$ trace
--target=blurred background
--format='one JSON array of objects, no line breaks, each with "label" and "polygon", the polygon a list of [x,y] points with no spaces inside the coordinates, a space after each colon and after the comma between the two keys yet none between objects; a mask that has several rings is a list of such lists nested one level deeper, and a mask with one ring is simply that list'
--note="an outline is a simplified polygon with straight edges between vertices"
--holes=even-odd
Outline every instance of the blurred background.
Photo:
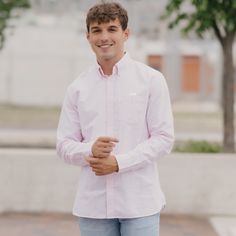
[{"label": "blurred background", "polygon": [[[86,28],[85,21],[86,13],[91,6],[100,1],[90,0],[27,0],[12,1],[17,6],[7,16],[2,13],[8,0],[2,0],[0,4],[0,30],[4,17],[8,19],[4,32],[5,39],[0,54],[0,235],[12,236],[21,233],[28,235],[79,235],[75,219],[70,216],[79,178],[79,167],[65,165],[55,156],[55,135],[61,106],[67,86],[87,67],[92,64],[95,58],[86,39]],[[223,65],[221,46],[212,34],[207,34],[204,38],[200,38],[193,32],[184,37],[181,33],[181,24],[172,30],[168,29],[168,21],[159,19],[165,12],[167,0],[118,0],[128,10],[131,35],[126,45],[126,49],[132,57],[162,72],[168,82],[174,115],[176,142],[173,153],[158,162],[161,181],[168,203],[163,212],[162,227],[161,232],[162,236],[174,235],[205,235],[236,236],[236,171],[236,153],[227,154],[222,151],[223,133],[222,79]],[[236,94],[236,72],[234,64],[234,90]],[[236,55],[236,47],[233,47],[232,52],[234,59]]]}]

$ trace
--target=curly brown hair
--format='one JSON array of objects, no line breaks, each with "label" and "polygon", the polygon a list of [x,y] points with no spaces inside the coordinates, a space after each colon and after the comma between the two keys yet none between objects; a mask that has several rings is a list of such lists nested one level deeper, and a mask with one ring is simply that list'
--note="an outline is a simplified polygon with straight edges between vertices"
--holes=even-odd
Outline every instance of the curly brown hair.
[{"label": "curly brown hair", "polygon": [[122,29],[124,30],[127,28],[128,24],[128,15],[126,9],[123,8],[120,4],[115,2],[109,3],[102,2],[102,3],[94,5],[94,6],[90,8],[87,14],[86,23],[87,27],[87,31],[89,32],[89,28],[91,23],[97,22],[99,24],[103,23],[107,23],[111,21],[113,21],[117,18],[120,22]]}]

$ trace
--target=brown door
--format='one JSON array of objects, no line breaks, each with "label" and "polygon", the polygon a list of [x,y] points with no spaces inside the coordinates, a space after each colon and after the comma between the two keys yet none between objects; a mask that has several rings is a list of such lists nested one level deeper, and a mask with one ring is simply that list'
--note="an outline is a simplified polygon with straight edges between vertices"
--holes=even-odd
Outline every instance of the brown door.
[{"label": "brown door", "polygon": [[183,56],[182,69],[182,91],[185,92],[192,92],[196,93],[200,91],[200,60],[199,56]]},{"label": "brown door", "polygon": [[163,69],[163,65],[161,64],[163,64],[162,60],[162,56],[158,55],[148,55],[148,65],[155,69],[159,71],[162,71]]}]

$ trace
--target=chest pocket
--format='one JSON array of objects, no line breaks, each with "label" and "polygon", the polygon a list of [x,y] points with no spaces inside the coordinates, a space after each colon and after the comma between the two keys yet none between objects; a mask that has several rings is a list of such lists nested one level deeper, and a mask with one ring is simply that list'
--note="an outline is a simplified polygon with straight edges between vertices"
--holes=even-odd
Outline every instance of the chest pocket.
[{"label": "chest pocket", "polygon": [[143,120],[144,118],[145,120],[147,105],[147,99],[145,95],[141,94],[134,93],[130,93],[120,99],[119,104],[119,119],[122,124],[127,124],[131,125],[133,124],[137,124]]}]

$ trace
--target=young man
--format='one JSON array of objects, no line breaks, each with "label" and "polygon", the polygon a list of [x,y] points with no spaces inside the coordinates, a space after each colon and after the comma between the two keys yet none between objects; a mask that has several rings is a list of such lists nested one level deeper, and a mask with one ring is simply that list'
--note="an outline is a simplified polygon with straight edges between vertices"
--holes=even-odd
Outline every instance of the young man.
[{"label": "young man", "polygon": [[62,109],[57,134],[57,153],[65,162],[75,165],[81,166],[79,190],[75,200],[73,214],[79,217],[79,223],[81,236],[157,236],[159,231],[159,214],[165,204],[165,199],[160,187],[156,163],[157,159],[170,152],[174,141],[172,114],[168,90],[165,79],[161,73],[143,64],[133,60],[124,49],[124,44],[130,35],[127,28],[128,18],[126,10],[120,5],[116,3],[102,3],[92,7],[87,14],[87,38],[96,56],[97,63],[83,73],[68,87]]}]

